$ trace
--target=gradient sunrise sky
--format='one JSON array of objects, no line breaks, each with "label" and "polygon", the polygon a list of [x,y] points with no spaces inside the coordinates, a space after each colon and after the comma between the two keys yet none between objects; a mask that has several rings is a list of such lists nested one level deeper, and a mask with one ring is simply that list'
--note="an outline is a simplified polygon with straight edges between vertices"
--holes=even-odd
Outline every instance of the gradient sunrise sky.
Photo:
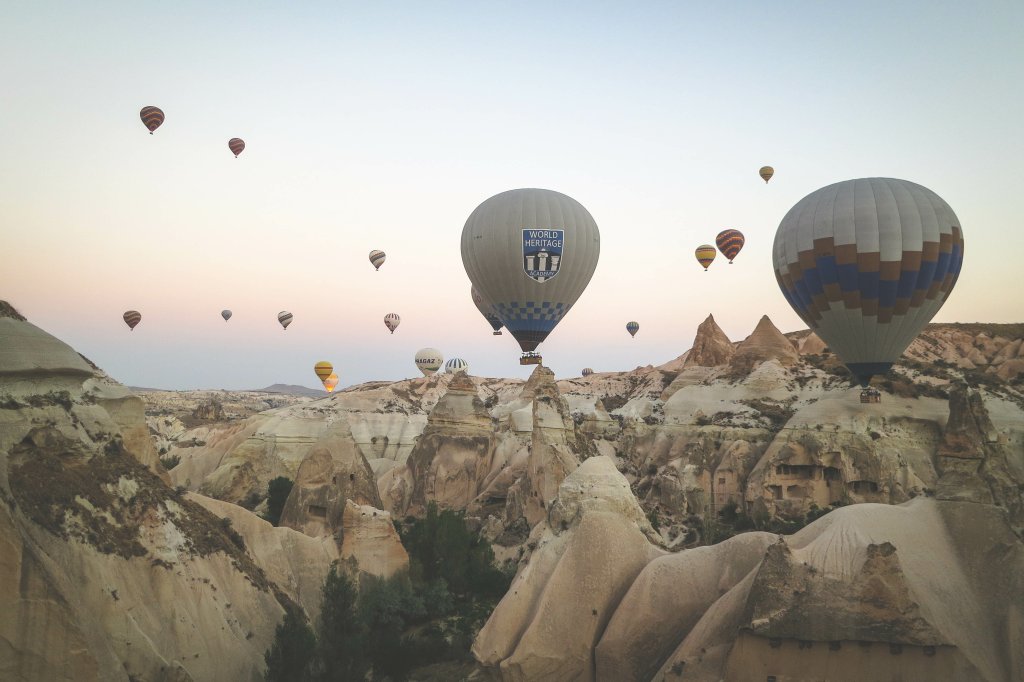
[{"label": "gradient sunrise sky", "polygon": [[[129,385],[168,388],[253,388],[277,382],[317,386],[312,363],[331,359],[345,384],[418,375],[412,356],[423,345],[469,360],[474,375],[527,376],[512,336],[494,337],[472,304],[459,250],[462,225],[481,200],[513,187],[543,187],[567,193],[589,209],[602,231],[602,254],[595,276],[575,308],[542,346],[545,362],[561,376],[663,363],[690,348],[696,326],[711,312],[731,339],[743,339],[765,313],[785,332],[804,327],[775,286],[770,254],[775,229],[788,208],[817,187],[850,178],[881,175],[913,180],[939,193],[959,215],[967,252],[959,284],[935,321],[1024,322],[1021,215],[1024,211],[1024,93],[1024,3],[862,2],[857,3],[363,2],[7,3],[0,26],[0,297]],[[744,231],[748,244],[731,267],[720,257],[705,274],[692,251],[729,226]],[[149,136],[137,116],[144,105],[160,106],[168,119]],[[143,322],[130,333],[120,317],[129,307],[143,312]],[[366,260],[375,247],[389,254],[379,273]],[[248,147],[236,161],[226,146],[237,135]],[[389,311],[403,318],[393,337],[382,322]],[[287,333],[275,321],[283,308],[296,316]],[[777,169],[767,187],[756,173],[766,163]],[[635,340],[623,328],[630,319],[641,323]],[[224,307],[235,311],[227,325],[219,317]]]}]

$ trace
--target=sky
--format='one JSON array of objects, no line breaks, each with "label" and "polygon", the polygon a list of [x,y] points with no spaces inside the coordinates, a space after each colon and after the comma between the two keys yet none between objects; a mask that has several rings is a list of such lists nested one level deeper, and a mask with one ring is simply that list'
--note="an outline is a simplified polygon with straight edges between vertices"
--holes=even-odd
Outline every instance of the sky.
[{"label": "sky", "polygon": [[[732,340],[741,340],[766,313],[783,332],[804,328],[776,286],[770,256],[775,230],[789,207],[819,187],[855,177],[886,176],[911,180],[938,192],[956,211],[965,235],[965,261],[958,285],[934,321],[1024,322],[1021,216],[1024,212],[1024,88],[1024,4],[1017,2],[703,3],[499,2],[7,2],[0,33],[0,297],[128,385],[164,388],[255,388],[278,382],[318,386],[312,364],[332,360],[343,385],[418,376],[412,357],[424,345],[467,360],[474,375],[526,377],[512,336],[496,337],[472,304],[458,244],[465,219],[486,197],[521,186],[554,189],[581,201],[599,225],[603,251],[594,277],[572,311],[541,347],[546,363],[561,377],[664,363],[689,349],[697,326],[710,312]],[[692,252],[725,228],[741,229],[748,242],[732,266],[720,257],[705,274]],[[167,121],[151,137],[137,115],[146,104],[163,108]],[[126,309],[138,309],[144,320],[131,333],[120,318]],[[226,147],[229,137],[243,137],[247,148],[237,160]],[[388,312],[401,314],[401,326],[390,336],[382,321]],[[366,256],[379,247],[388,261],[375,273]],[[281,309],[295,314],[287,332],[276,323]],[[767,186],[757,175],[765,163],[777,170]],[[630,319],[641,324],[635,339],[624,330]]]}]

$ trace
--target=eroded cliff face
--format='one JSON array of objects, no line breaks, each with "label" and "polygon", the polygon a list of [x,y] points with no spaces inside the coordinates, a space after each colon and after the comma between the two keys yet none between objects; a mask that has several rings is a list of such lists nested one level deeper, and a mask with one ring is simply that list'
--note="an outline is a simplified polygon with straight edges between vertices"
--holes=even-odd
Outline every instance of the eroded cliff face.
[{"label": "eroded cliff face", "polygon": [[1024,673],[1024,633],[1018,625],[1024,610],[1024,545],[1007,524],[1005,512],[997,506],[919,498],[900,505],[859,504],[834,511],[789,538],[756,532],[743,533],[717,545],[665,554],[623,477],[608,458],[594,456],[565,478],[548,516],[533,532],[536,549],[525,558],[513,585],[478,636],[472,650],[480,663],[501,680],[753,680],[775,675],[779,679],[891,677],[944,680],[1018,680]]},{"label": "eroded cliff face", "polygon": [[6,305],[0,306],[0,642],[0,668],[9,679],[56,680],[126,680],[258,679],[262,673],[262,657],[286,608],[318,609],[318,597],[311,585],[321,583],[334,553],[315,540],[286,529],[274,529],[236,506],[229,512],[216,508],[223,503],[190,497],[168,486],[145,427],[141,402],[61,342],[16,315]]}]

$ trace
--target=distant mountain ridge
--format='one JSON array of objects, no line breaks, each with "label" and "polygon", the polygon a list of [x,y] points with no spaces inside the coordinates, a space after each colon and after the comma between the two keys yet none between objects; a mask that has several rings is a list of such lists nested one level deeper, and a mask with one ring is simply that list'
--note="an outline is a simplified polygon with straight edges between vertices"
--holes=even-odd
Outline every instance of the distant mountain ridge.
[{"label": "distant mountain ridge", "polygon": [[299,385],[291,385],[276,383],[269,386],[258,389],[250,389],[254,392],[287,394],[314,397],[322,397],[326,394],[323,390],[313,389]]}]

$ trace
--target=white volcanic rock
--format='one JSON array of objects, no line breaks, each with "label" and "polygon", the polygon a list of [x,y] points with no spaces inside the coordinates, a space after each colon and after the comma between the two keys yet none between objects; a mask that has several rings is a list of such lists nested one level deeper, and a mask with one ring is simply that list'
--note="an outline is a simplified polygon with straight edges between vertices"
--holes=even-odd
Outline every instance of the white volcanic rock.
[{"label": "white volcanic rock", "polygon": [[760,320],[751,335],[738,345],[734,354],[730,361],[730,366],[734,372],[747,373],[759,363],[769,360],[776,360],[780,365],[789,366],[798,363],[800,359],[799,354],[791,341],[785,337],[765,314]]},{"label": "white volcanic rock", "polygon": [[429,503],[433,502],[444,508],[465,509],[478,495],[482,481],[490,471],[492,454],[495,448],[495,432],[491,418],[483,404],[471,379],[463,373],[458,373],[452,381],[447,391],[430,413],[427,426],[412,452],[407,463],[413,485],[408,505],[402,512],[423,513]]},{"label": "white volcanic rock", "polygon": [[201,505],[219,518],[231,519],[232,528],[242,535],[247,549],[255,561],[264,571],[267,577],[303,608],[309,616],[311,622],[315,622],[320,610],[322,595],[321,590],[332,563],[341,557],[337,544],[329,537],[314,538],[290,528],[276,527],[249,511],[236,505],[190,493],[188,499]]},{"label": "white volcanic rock", "polygon": [[360,505],[348,500],[343,515],[341,554],[342,559],[355,559],[360,572],[381,577],[389,577],[400,571],[408,569],[409,558],[394,527],[390,513],[367,505]]},{"label": "white volcanic rock", "polygon": [[382,507],[376,481],[372,470],[360,451],[343,430],[337,438],[328,433],[315,445],[299,467],[294,483],[281,515],[280,524],[300,531],[314,537],[337,534],[343,528],[343,518],[348,500],[377,507]]},{"label": "white volcanic rock", "polygon": [[593,674],[592,650],[619,600],[643,566],[664,552],[652,546],[647,538],[656,537],[623,477],[608,458],[597,456],[587,460],[564,479],[548,519],[533,532],[538,545],[477,637],[473,647],[474,655],[486,666],[497,667],[502,680],[546,680],[591,679]]},{"label": "white volcanic rock", "polygon": [[826,352],[827,346],[816,333],[811,332],[798,341],[797,347],[798,351],[801,355],[810,354],[820,354]]},{"label": "white volcanic rock", "polygon": [[726,365],[732,357],[735,351],[732,343],[714,320],[713,316],[709,315],[698,327],[692,348],[687,355],[683,365],[685,367],[697,366],[712,367]]},{"label": "white volcanic rock", "polygon": [[[326,556],[308,543],[298,541],[292,553],[304,563],[298,567],[254,538],[253,552],[269,560],[265,572],[219,517],[166,485],[146,464],[155,451],[145,434],[143,403],[72,353],[68,347],[14,315],[6,304],[0,304],[0,593],[0,675],[6,679],[45,680],[162,680],[259,679],[263,673],[263,655],[286,608],[294,607],[289,592],[311,605],[298,588],[317,582],[316,571],[326,566]],[[267,571],[282,578],[283,588],[270,582]]]},{"label": "white volcanic rock", "polygon": [[533,433],[525,472],[508,490],[505,517],[506,527],[522,516],[531,528],[547,514],[546,506],[554,497],[566,475],[579,465],[579,452],[574,425],[567,403],[560,395],[552,370],[538,364],[526,385],[533,402]]}]

